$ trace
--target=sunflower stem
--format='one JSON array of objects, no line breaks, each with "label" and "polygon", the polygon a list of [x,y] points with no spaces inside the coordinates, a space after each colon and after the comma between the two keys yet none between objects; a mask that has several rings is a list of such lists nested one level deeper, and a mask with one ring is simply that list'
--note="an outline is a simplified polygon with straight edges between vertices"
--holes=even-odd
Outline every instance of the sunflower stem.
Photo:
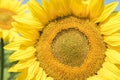
[{"label": "sunflower stem", "polygon": [[4,42],[2,38],[1,37],[0,44],[1,45],[0,48],[1,60],[0,59],[1,63],[1,72],[0,70],[1,75],[0,80],[4,80],[4,51],[3,46],[4,48]]}]

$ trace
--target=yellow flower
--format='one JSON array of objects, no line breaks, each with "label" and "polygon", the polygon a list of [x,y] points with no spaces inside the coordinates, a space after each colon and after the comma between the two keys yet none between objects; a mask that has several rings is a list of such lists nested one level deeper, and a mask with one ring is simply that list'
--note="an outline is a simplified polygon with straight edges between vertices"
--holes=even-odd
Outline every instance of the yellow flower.
[{"label": "yellow flower", "polygon": [[116,7],[118,4],[118,2],[113,2],[104,6],[104,0],[42,0],[42,5],[40,5],[37,1],[33,0],[28,1],[28,6],[34,17],[35,18],[24,16],[26,17],[17,17],[15,18],[16,22],[13,23],[14,26],[23,37],[17,41],[11,43],[6,46],[5,48],[13,50],[17,50],[10,57],[11,62],[12,61],[19,61],[15,66],[11,67],[9,71],[16,72],[20,72],[20,74],[17,78],[17,80],[120,80],[120,24],[120,12],[113,12]]},{"label": "yellow flower", "polygon": [[26,6],[27,5],[22,5],[22,2],[24,1],[20,0],[11,0],[13,1],[9,0],[0,0],[0,37],[1,37],[6,41],[10,41],[16,37],[14,36],[18,36],[18,35],[16,31],[12,26],[11,23],[15,20],[11,17],[14,16],[19,15],[23,15],[27,9]]}]

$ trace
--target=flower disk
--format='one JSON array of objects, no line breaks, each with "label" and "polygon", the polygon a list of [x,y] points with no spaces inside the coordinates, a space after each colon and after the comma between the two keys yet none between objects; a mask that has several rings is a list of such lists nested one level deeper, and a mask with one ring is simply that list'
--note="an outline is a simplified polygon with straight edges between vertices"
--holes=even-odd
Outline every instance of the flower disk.
[{"label": "flower disk", "polygon": [[54,22],[49,23],[44,29],[39,41],[37,48],[38,57],[40,64],[40,65],[50,76],[54,77],[55,80],[71,80],[75,79],[78,80],[83,80],[90,76],[95,74],[101,67],[102,64],[104,60],[105,52],[105,45],[104,43],[98,27],[98,26],[94,24],[88,20],[84,19],[79,19],[71,16],[61,19],[60,19]]}]

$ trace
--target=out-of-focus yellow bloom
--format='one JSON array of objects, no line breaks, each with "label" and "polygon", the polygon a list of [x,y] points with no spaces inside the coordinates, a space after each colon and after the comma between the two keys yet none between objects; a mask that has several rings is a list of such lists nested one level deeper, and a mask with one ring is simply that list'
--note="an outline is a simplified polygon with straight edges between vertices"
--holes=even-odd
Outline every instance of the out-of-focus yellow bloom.
[{"label": "out-of-focus yellow bloom", "polygon": [[15,29],[13,27],[11,23],[15,20],[11,17],[14,16],[19,15],[19,16],[24,14],[27,9],[26,5],[23,5],[22,1],[23,3],[23,0],[0,0],[0,31],[1,37],[6,41],[11,41],[12,40],[17,36],[19,35],[17,34]]}]

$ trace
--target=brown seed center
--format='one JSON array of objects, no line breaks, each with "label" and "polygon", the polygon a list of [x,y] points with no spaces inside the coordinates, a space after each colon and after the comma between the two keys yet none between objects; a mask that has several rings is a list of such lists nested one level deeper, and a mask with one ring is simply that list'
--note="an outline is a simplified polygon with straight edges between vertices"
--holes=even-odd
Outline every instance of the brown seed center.
[{"label": "brown seed center", "polygon": [[87,37],[82,33],[78,30],[76,29],[66,29],[68,30],[63,30],[59,33],[57,35],[52,44],[52,50],[54,55],[61,63],[72,66],[80,66],[83,62],[86,56],[89,49],[89,45]]}]

